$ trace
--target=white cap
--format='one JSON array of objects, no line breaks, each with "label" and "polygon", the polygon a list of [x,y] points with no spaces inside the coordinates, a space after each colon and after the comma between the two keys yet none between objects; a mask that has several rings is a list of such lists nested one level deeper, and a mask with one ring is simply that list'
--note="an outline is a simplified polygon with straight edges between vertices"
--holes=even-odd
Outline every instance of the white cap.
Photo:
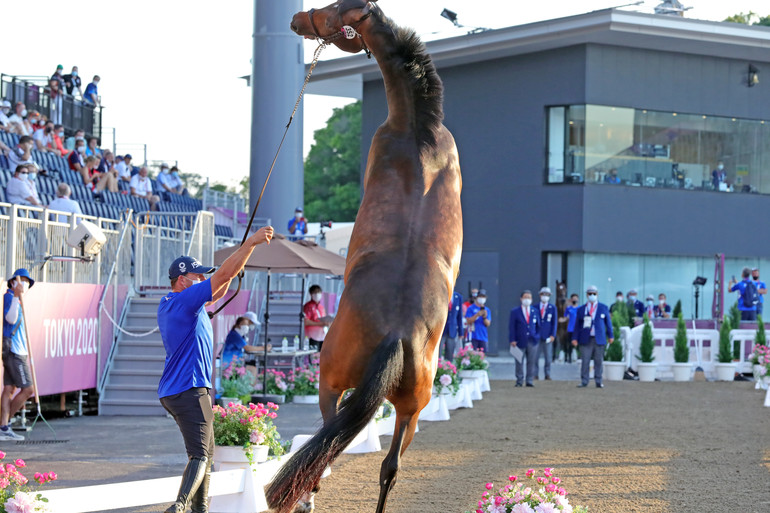
[{"label": "white cap", "polygon": [[598,289],[596,286],[592,285],[588,287],[586,292],[589,293],[598,293]]},{"label": "white cap", "polygon": [[242,317],[246,318],[254,324],[256,325],[259,324],[258,318],[256,314],[256,313],[250,311],[245,313],[244,313]]},{"label": "white cap", "polygon": [[551,289],[548,287],[542,287],[539,292],[539,294],[551,294]]},{"label": "white cap", "polygon": [[5,107],[11,107],[11,104],[9,100],[3,100],[2,102],[2,106]]}]

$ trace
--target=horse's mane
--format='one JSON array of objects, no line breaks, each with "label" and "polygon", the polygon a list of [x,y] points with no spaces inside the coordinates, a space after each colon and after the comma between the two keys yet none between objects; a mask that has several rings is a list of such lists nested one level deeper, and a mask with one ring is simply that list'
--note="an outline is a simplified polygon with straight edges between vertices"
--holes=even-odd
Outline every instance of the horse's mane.
[{"label": "horse's mane", "polygon": [[416,134],[419,144],[434,144],[443,119],[443,85],[430,56],[427,52],[425,45],[413,29],[400,27],[384,15],[380,9],[375,9],[373,13],[381,25],[381,30],[392,31],[394,45],[392,59],[400,60],[413,89],[416,125]]}]

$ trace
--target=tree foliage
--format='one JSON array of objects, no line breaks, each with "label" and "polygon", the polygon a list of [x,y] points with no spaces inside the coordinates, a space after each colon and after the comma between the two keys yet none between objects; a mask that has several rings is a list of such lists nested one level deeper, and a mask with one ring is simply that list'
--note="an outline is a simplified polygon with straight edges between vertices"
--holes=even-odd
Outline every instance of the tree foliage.
[{"label": "tree foliage", "polygon": [[755,337],[755,344],[763,345],[767,345],[766,335],[765,330],[764,322],[761,314],[757,316],[757,333]]},{"label": "tree foliage", "polygon": [[645,312],[644,317],[644,327],[642,333],[642,338],[639,349],[639,355],[636,357],[643,363],[651,363],[655,360],[653,354],[655,345],[654,342],[652,328],[650,324],[649,318]]},{"label": "tree foliage", "polygon": [[685,322],[680,311],[677,317],[677,326],[675,338],[674,353],[674,358],[676,363],[689,363],[689,343],[687,335]]},{"label": "tree foliage", "polygon": [[625,303],[622,303],[623,308],[618,308],[612,313],[611,317],[615,339],[613,343],[606,346],[605,353],[605,360],[613,362],[619,362],[623,361],[623,350],[621,326],[625,326],[627,322],[627,317]]},{"label": "tree foliage", "polygon": [[721,363],[730,363],[733,359],[733,352],[731,346],[730,339],[731,323],[729,317],[725,316],[719,334],[719,344],[718,361]]},{"label": "tree foliage", "polygon": [[315,132],[313,144],[305,162],[304,203],[306,217],[311,221],[322,221],[331,220],[341,222],[354,221],[360,204],[361,194],[361,101],[339,108],[335,108],[325,127]]},{"label": "tree foliage", "polygon": [[672,317],[674,318],[678,318],[682,313],[682,305],[681,300],[677,300],[677,301],[672,311]]},{"label": "tree foliage", "polygon": [[770,15],[765,16],[761,17],[757,14],[751,11],[747,13],[742,12],[728,17],[723,21],[749,25],[770,26]]}]

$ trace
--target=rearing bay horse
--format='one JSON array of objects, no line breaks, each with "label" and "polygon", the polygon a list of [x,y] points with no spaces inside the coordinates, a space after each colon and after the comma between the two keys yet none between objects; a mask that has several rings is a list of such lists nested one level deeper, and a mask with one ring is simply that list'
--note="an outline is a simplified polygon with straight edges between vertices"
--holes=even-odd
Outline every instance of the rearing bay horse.
[{"label": "rearing bay horse", "polygon": [[[340,0],[322,9],[296,13],[290,26],[296,34],[329,42],[350,53],[369,51],[376,59],[383,74],[389,115],[373,136],[364,179],[364,194],[350,242],[345,275],[345,287],[336,317],[324,341],[321,356],[320,404],[324,425],[283,467],[267,490],[268,503],[275,513],[288,513],[302,495],[316,487],[325,468],[334,461],[374,415],[385,397],[396,406],[396,426],[392,444],[381,466],[379,498],[376,511],[382,513],[400,465],[400,457],[412,441],[419,414],[430,400],[437,364],[439,344],[459,267],[462,247],[461,178],[455,141],[443,124],[443,88],[432,61],[414,31],[400,28],[384,16],[374,3],[361,0]],[[347,399],[340,401],[341,394],[348,388],[356,389]]]}]

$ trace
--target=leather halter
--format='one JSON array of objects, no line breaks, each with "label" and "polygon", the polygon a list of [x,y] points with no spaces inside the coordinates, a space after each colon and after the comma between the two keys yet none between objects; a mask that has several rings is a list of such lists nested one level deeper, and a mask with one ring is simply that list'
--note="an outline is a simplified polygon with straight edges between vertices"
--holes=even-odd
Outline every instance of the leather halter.
[{"label": "leather halter", "polygon": [[[364,41],[361,35],[356,29],[358,26],[372,15],[372,11],[375,6],[372,2],[367,2],[362,10],[363,16],[357,21],[351,25],[347,25],[340,28],[340,30],[328,36],[321,36],[316,27],[313,16],[316,9],[312,8],[308,11],[308,15],[311,28],[315,37],[324,44],[329,44],[343,37],[350,39],[358,37],[368,58],[371,58],[371,53]],[[342,12],[337,12],[341,16]]]}]

